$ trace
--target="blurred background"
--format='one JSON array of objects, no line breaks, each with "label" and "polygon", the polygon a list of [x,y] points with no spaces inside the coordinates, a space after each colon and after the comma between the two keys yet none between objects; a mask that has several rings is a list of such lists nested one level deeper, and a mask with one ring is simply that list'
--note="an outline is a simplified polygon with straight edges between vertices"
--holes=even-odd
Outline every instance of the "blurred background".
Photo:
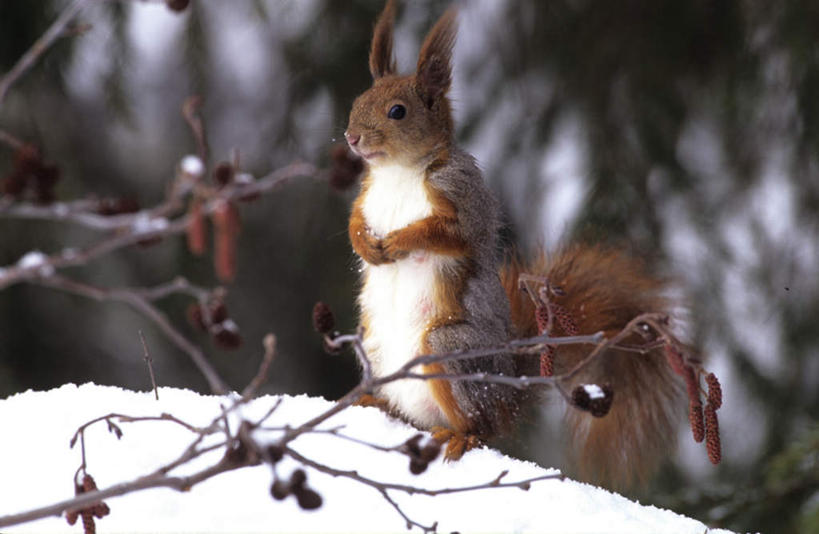
[{"label": "blurred background", "polygon": [[[675,281],[676,290],[687,299],[686,329],[722,382],[726,400],[720,412],[724,462],[714,468],[681,420],[679,450],[655,482],[631,495],[736,531],[819,532],[819,38],[819,3],[809,0],[715,2],[711,1],[470,0],[461,3],[452,95],[460,142],[477,157],[505,212],[504,245],[525,252],[579,238],[605,241],[634,250]],[[161,2],[123,1],[90,2],[76,20],[86,31],[60,39],[12,89],[0,107],[0,128],[41,148],[45,160],[60,167],[59,201],[93,195],[133,198],[143,207],[161,202],[181,157],[197,148],[179,110],[187,95],[201,94],[213,165],[238,148],[244,168],[258,176],[298,159],[326,166],[332,146],[342,140],[350,103],[370,85],[367,58],[371,30],[383,2],[359,0],[193,1],[178,13]],[[276,332],[280,348],[267,391],[338,397],[355,384],[358,375],[351,355],[326,356],[309,320],[313,303],[322,299],[334,309],[340,330],[353,330],[356,266],[346,235],[346,220],[355,191],[337,192],[318,176],[296,180],[285,188],[243,207],[237,275],[225,300],[231,316],[240,326],[245,345],[235,351],[220,351],[185,322],[186,297],[171,297],[159,304],[181,331],[202,345],[230,386],[241,389],[257,370],[264,333]],[[149,390],[138,330],[145,331],[159,384],[207,391],[207,384],[186,357],[141,316],[122,304],[100,303],[22,283],[0,291],[0,396],[85,381]],[[152,286],[182,274],[202,286],[218,286],[209,257],[191,256],[182,237],[114,253],[66,274],[103,286]],[[100,234],[75,225],[15,219],[0,214],[0,265],[11,265],[31,249],[48,253],[92,243]],[[67,4],[61,1],[0,1],[0,73],[8,71]],[[402,3],[395,37],[399,69],[412,71],[420,41],[448,3],[422,0]],[[561,465],[558,400],[512,452],[547,465]],[[14,151],[0,144],[0,178],[12,171]]]}]

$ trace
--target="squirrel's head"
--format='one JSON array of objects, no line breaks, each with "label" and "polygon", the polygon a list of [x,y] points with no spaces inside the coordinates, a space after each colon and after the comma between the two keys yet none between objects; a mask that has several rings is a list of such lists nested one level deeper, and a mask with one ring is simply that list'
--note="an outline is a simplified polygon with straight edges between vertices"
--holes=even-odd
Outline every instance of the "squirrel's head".
[{"label": "squirrel's head", "polygon": [[451,56],[456,33],[455,11],[452,7],[444,13],[426,37],[421,48],[415,74],[407,76],[398,76],[392,51],[395,8],[394,0],[389,0],[375,26],[369,59],[369,68],[374,80],[372,87],[358,97],[353,104],[345,137],[352,150],[372,165],[398,164],[409,166],[421,164],[451,144],[453,127],[450,105],[447,95],[451,82]]}]

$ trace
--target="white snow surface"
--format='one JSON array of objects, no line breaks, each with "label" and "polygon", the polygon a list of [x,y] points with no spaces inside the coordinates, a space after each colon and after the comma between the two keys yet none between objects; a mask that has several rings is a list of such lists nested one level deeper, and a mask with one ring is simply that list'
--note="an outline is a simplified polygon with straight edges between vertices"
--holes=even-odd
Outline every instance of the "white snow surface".
[{"label": "white snow surface", "polygon": [[[307,468],[307,485],[322,494],[323,506],[312,512],[301,511],[293,497],[275,502],[268,493],[273,471],[265,465],[221,474],[182,493],[162,487],[106,500],[112,513],[96,523],[98,533],[183,532],[210,533],[233,532],[406,532],[405,522],[375,489],[346,479],[331,477]],[[47,392],[27,391],[0,401],[0,427],[3,431],[0,459],[0,517],[64,500],[73,496],[73,476],[80,462],[79,443],[71,450],[68,442],[78,426],[94,418],[113,412],[142,417],[168,412],[194,425],[207,425],[231,400],[172,388],[160,388],[157,402],[152,392],[135,392],[109,386],[68,384]],[[597,487],[568,480],[546,480],[533,483],[527,492],[518,488],[494,488],[432,497],[394,492],[390,494],[410,518],[427,525],[438,522],[438,532],[682,533],[728,532],[708,529],[703,523],[668,511],[640,504]],[[555,472],[487,449],[469,451],[460,462],[446,463],[436,460],[422,476],[409,473],[407,456],[393,452],[382,452],[326,433],[301,436],[291,444],[302,455],[340,469],[352,469],[374,479],[434,489],[465,486],[489,482],[507,469],[506,481],[515,481]],[[124,435],[119,441],[102,422],[86,431],[87,468],[101,489],[144,475],[177,457],[194,438],[193,434],[169,422],[120,423]],[[343,427],[343,434],[386,446],[398,445],[418,432],[373,408],[351,407],[334,416],[319,428]],[[330,408],[332,403],[321,398],[284,396],[281,404],[269,420],[268,426],[297,425]],[[81,525],[69,526],[63,517],[51,517],[3,529],[7,534],[80,532]],[[235,430],[240,417],[258,420],[279,397],[267,396],[256,399],[230,420]],[[213,453],[171,474],[190,473],[218,461],[221,453]],[[286,458],[276,468],[285,481],[298,465]],[[277,434],[272,431],[258,438],[273,440]]]}]

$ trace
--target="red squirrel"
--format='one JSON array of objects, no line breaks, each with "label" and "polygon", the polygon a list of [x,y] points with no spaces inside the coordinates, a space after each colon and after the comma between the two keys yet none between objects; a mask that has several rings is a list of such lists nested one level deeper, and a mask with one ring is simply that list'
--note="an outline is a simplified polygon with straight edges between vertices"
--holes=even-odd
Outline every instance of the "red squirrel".
[{"label": "red squirrel", "polygon": [[[362,263],[362,285],[358,299],[364,344],[375,377],[387,375],[419,355],[500,345],[512,338],[538,334],[533,306],[518,288],[518,273],[523,270],[543,276],[561,290],[553,299],[571,317],[577,332],[563,332],[558,326],[552,334],[616,332],[642,312],[666,310],[670,305],[660,295],[664,284],[648,275],[640,262],[621,253],[597,246],[572,245],[523,267],[514,263],[500,269],[498,255],[499,209],[473,158],[454,144],[451,107],[447,95],[451,82],[451,56],[456,33],[456,16],[453,8],[443,14],[423,41],[414,75],[398,76],[392,51],[395,2],[389,0],[376,24],[368,62],[374,85],[354,101],[345,136],[350,149],[366,161],[366,171],[349,220],[349,238]],[[672,371],[664,358],[611,350],[577,377],[577,383],[609,384],[615,393],[609,414],[599,419],[579,410],[569,410],[568,421],[576,460],[586,478],[625,484],[653,468],[673,440],[676,409]],[[528,395],[508,385],[440,379],[394,381],[374,391],[374,398],[393,413],[447,443],[446,456],[452,459],[487,439],[511,431]],[[431,374],[483,372],[511,376],[538,375],[538,361],[503,354],[424,366],[423,372]],[[554,366],[557,373],[570,369],[590,352],[590,345],[561,345],[554,352]]]}]

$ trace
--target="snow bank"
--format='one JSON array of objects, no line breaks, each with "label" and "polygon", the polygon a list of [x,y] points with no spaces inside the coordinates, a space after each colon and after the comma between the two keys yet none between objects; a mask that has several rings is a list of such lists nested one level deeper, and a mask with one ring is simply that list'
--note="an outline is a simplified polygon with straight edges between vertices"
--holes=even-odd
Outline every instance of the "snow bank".
[{"label": "snow bank", "polygon": [[[333,478],[307,468],[308,484],[323,496],[323,507],[309,513],[300,509],[293,498],[275,502],[268,493],[273,474],[268,466],[260,466],[222,474],[183,493],[167,489],[153,489],[107,500],[112,514],[98,521],[97,530],[102,533],[119,532],[405,532],[405,522],[376,490],[351,481]],[[0,401],[0,480],[0,517],[70,498],[73,494],[73,475],[80,462],[79,445],[70,450],[69,441],[77,427],[91,419],[113,412],[136,416],[172,414],[194,425],[208,425],[226,402],[224,397],[202,396],[186,390],[160,388],[158,402],[152,394],[90,384],[78,386],[70,384],[51,391],[22,393]],[[437,521],[439,532],[683,533],[702,534],[709,531],[703,523],[668,511],[642,505],[599,488],[571,481],[550,480],[533,483],[528,492],[514,487],[434,496],[390,494],[412,520],[429,525]],[[340,469],[352,469],[375,479],[431,488],[449,488],[489,482],[506,469],[510,473],[504,480],[513,481],[547,474],[551,471],[485,449],[469,452],[460,462],[444,464],[439,458],[422,476],[410,475],[406,455],[383,452],[327,434],[304,435],[291,444],[300,454]],[[121,425],[124,434],[120,441],[100,423],[85,432],[88,469],[101,489],[143,475],[178,456],[194,437],[187,430],[168,422],[144,422]],[[344,426],[343,434],[387,446],[399,444],[417,432],[410,427],[390,419],[376,409],[353,407],[331,418],[322,428]],[[285,398],[268,423],[273,426],[296,425],[332,406],[327,400],[301,396]],[[7,534],[81,532],[81,525],[68,526],[64,518],[53,517],[5,529]],[[262,397],[242,409],[242,416],[255,420],[262,416],[277,398]],[[218,460],[221,454],[216,453],[178,471],[186,474]],[[297,464],[286,459],[277,466],[280,474],[286,479]]]}]

